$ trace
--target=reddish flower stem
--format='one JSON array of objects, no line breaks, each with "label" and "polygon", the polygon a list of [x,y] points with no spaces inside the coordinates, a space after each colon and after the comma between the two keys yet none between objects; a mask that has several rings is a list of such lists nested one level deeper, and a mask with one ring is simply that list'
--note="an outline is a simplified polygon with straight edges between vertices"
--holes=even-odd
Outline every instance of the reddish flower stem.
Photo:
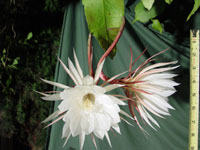
[{"label": "reddish flower stem", "polygon": [[90,76],[93,76],[94,75],[92,65],[92,59],[93,55],[92,50],[92,46],[91,33],[90,33],[88,37],[88,62],[89,72]]},{"label": "reddish flower stem", "polygon": [[99,66],[102,62],[111,52],[116,45],[122,34],[124,27],[125,23],[125,19],[123,18],[122,24],[116,37],[112,44],[110,46],[103,55],[100,59],[97,66]]}]

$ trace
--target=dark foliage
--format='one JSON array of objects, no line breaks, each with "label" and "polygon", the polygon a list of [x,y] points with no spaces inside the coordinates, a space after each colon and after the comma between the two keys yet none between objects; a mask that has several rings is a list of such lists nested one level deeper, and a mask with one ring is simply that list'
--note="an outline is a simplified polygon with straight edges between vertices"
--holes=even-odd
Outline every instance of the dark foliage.
[{"label": "dark foliage", "polygon": [[40,122],[47,117],[49,113],[50,103],[42,101],[39,97],[33,90],[44,91],[52,90],[52,87],[42,83],[39,78],[43,78],[53,80],[56,61],[56,55],[58,48],[63,15],[64,1],[46,0],[21,0],[17,1],[13,0],[0,1],[0,42],[0,95],[1,99],[0,104],[0,136],[3,137],[9,138],[28,146],[31,149],[44,149],[46,132],[43,128],[45,126]]}]

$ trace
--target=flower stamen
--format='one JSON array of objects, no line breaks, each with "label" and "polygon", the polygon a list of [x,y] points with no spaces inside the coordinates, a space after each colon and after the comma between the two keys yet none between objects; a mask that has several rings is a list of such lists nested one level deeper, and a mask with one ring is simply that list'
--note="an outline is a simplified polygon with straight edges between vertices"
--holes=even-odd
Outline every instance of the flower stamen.
[{"label": "flower stamen", "polygon": [[93,106],[95,102],[95,98],[94,94],[90,93],[87,93],[87,94],[83,96],[83,102],[82,100],[83,104],[83,107],[86,109],[91,109]]}]

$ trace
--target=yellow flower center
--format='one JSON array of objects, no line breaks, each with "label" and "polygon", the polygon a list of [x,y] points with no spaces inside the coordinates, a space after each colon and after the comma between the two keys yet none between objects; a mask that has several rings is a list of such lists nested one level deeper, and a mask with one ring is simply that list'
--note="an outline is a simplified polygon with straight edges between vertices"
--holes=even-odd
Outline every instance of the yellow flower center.
[{"label": "yellow flower center", "polygon": [[91,109],[93,107],[95,100],[95,96],[93,94],[89,93],[85,95],[84,94],[83,101],[83,107],[86,109]]}]

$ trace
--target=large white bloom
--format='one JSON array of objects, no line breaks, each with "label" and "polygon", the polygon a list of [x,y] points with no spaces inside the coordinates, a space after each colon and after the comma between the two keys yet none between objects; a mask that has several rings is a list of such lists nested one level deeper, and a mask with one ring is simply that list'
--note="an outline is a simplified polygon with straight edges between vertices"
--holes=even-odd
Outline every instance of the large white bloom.
[{"label": "large white bloom", "polygon": [[105,94],[105,93],[110,91],[120,86],[116,84],[108,85],[103,87],[97,85],[101,71],[103,66],[104,61],[98,66],[94,78],[88,75],[84,77],[77,58],[75,52],[74,53],[75,67],[69,58],[68,62],[69,66],[68,69],[60,59],[60,62],[67,73],[69,75],[76,85],[73,87],[69,87],[65,85],[58,83],[41,79],[47,83],[64,89],[63,91],[56,94],[51,94],[53,95],[48,94],[40,93],[44,95],[43,100],[63,100],[58,106],[58,110],[52,114],[46,119],[42,122],[47,122],[57,117],[58,118],[47,126],[51,125],[61,119],[64,121],[62,137],[66,139],[65,145],[71,134],[73,137],[78,135],[80,140],[80,149],[84,148],[83,147],[85,136],[90,134],[95,145],[96,146],[94,135],[99,138],[102,139],[106,137],[110,145],[111,145],[108,134],[108,132],[111,128],[115,129],[120,134],[120,130],[118,124],[120,122],[120,118],[119,114],[120,110],[119,105],[124,105],[124,103],[119,99],[113,96]]},{"label": "large white bloom", "polygon": [[146,67],[145,65],[149,62],[152,61],[151,58],[137,68],[130,77],[123,80],[123,81],[126,85],[126,93],[129,98],[131,98],[131,101],[129,101],[129,107],[133,117],[134,117],[137,122],[137,118],[134,115],[133,109],[131,108],[135,107],[144,121],[153,128],[156,129],[152,126],[151,122],[158,126],[159,128],[159,125],[155,119],[151,116],[149,112],[159,117],[164,118],[165,115],[170,115],[169,113],[169,109],[174,109],[168,102],[168,97],[175,93],[176,91],[174,87],[175,86],[180,85],[174,81],[173,82],[173,77],[177,76],[177,75],[170,72],[172,70],[178,67],[178,66],[171,67],[168,65],[173,65],[177,63],[176,61],[174,62],[157,63]]}]

